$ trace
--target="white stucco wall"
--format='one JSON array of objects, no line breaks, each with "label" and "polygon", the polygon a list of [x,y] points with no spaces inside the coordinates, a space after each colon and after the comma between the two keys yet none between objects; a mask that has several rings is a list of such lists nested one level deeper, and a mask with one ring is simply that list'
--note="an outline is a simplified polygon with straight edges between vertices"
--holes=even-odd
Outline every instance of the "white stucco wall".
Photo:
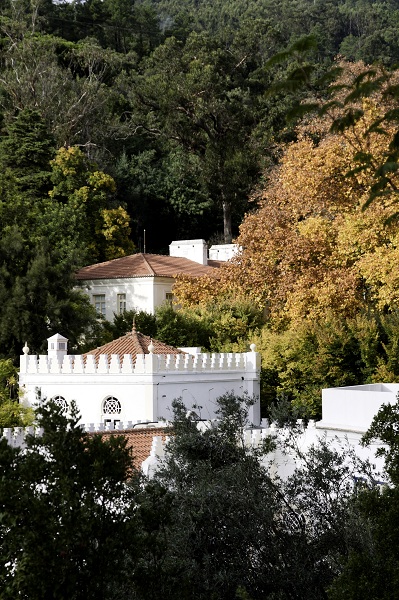
[{"label": "white stucco wall", "polygon": [[209,259],[212,260],[227,261],[234,257],[240,251],[240,247],[236,244],[221,244],[217,245],[212,245],[209,250]]},{"label": "white stucco wall", "polygon": [[[123,411],[115,417],[120,422],[117,428],[122,429],[133,421],[157,421],[159,417],[170,418],[172,399],[182,397],[188,409],[192,407],[201,419],[214,419],[215,398],[227,391],[259,393],[259,355],[253,351],[240,355],[202,355],[176,358],[176,356],[139,355],[135,368],[129,361],[119,369],[111,362],[108,366],[110,372],[97,372],[105,369],[105,357],[97,367],[93,360],[85,365],[77,357],[63,356],[63,366],[47,356],[40,357],[25,355],[21,357],[20,383],[25,391],[24,402],[33,405],[36,399],[35,387],[40,387],[44,396],[50,397],[61,395],[68,401],[76,399],[82,415],[81,421],[90,430],[103,430],[106,416],[101,409],[104,399],[109,395],[119,398]],[[361,445],[361,439],[382,404],[396,401],[399,384],[375,384],[323,390],[323,420],[316,423],[312,421],[295,436],[295,444],[302,454],[325,438],[331,447],[340,451],[344,448],[352,448],[360,459],[373,463],[377,482],[387,482],[383,459],[376,456],[376,451],[381,445],[377,442],[365,447]],[[261,426],[245,431],[246,445],[256,447],[265,437],[274,436],[278,442],[277,449],[265,457],[264,462],[270,469],[271,474],[286,479],[301,464],[300,459],[287,442],[290,432],[262,421]],[[8,430],[3,433],[12,445],[23,445],[23,432]],[[259,425],[259,402],[250,414],[250,421]],[[156,451],[145,462],[155,467],[157,463]],[[83,372],[79,373],[66,372],[72,367]],[[162,444],[158,439],[159,453],[163,453]],[[192,406],[201,403],[202,410]]]},{"label": "white stucco wall", "polygon": [[126,310],[132,310],[145,311],[153,315],[156,308],[165,302],[167,293],[171,293],[174,279],[167,277],[136,277],[134,278],[105,279],[82,281],[80,289],[89,296],[92,303],[94,304],[94,296],[99,295],[105,295],[105,305],[106,309],[105,316],[107,320],[112,321],[115,314],[118,314],[118,294],[126,294]]},{"label": "white stucco wall", "polygon": [[152,420],[152,386],[142,379],[136,382],[129,381],[129,376],[113,377],[111,382],[98,375],[91,375],[88,381],[87,375],[66,375],[61,377],[56,375],[50,375],[43,380],[43,376],[35,376],[31,375],[26,381],[25,385],[26,393],[21,401],[28,406],[37,406],[36,389],[40,389],[42,398],[53,398],[61,395],[67,402],[69,406],[73,399],[77,404],[81,416],[80,423],[100,423],[111,416],[104,414],[102,409],[106,397],[113,396],[119,400],[122,408],[121,413],[112,415],[113,420],[128,421],[139,421]]},{"label": "white stucco wall", "polygon": [[324,389],[322,392],[322,420],[319,426],[330,429],[333,428],[343,430],[365,432],[370,426],[373,418],[377,413],[382,404],[392,404],[396,402],[396,397],[399,391],[399,384],[386,384],[378,383],[373,384]]},{"label": "white stucco wall", "polygon": [[185,258],[206,266],[208,262],[207,247],[205,240],[201,239],[195,239],[193,240],[185,240],[173,241],[169,246],[169,255],[173,257],[180,257]]},{"label": "white stucco wall", "polygon": [[[270,435],[276,438],[277,444],[276,450],[264,457],[264,464],[270,466],[271,474],[285,480],[294,473],[295,469],[302,465],[299,456],[286,441],[290,435],[301,455],[305,455],[312,446],[318,446],[321,440],[326,440],[331,450],[336,450],[341,454],[346,451],[353,450],[358,458],[362,461],[370,461],[377,481],[382,482],[387,480],[384,470],[384,459],[376,456],[376,450],[382,446],[377,443],[365,447],[360,444],[362,433],[344,432],[342,430],[324,429],[319,422],[315,423],[311,421],[308,426],[300,432],[293,435],[289,430],[272,427],[267,429],[263,429],[260,433],[264,436]],[[360,469],[355,475],[361,477],[364,473]],[[256,440],[251,439],[249,443],[255,444]],[[250,436],[254,432],[248,432]],[[259,437],[259,432],[255,432]]]}]

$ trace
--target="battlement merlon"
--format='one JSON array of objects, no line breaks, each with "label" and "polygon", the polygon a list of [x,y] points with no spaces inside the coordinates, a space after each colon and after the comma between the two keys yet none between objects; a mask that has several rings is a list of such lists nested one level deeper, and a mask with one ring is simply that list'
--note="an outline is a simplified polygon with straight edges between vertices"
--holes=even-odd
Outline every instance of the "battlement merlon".
[{"label": "battlement merlon", "polygon": [[96,363],[94,355],[87,355],[85,361],[82,355],[71,355],[65,354],[64,356],[30,355],[26,352],[20,357],[20,375],[37,374],[85,374],[89,375],[98,374],[149,374],[162,373],[213,372],[218,371],[243,372],[246,379],[254,379],[259,376],[260,366],[260,355],[252,348],[248,353],[219,353],[191,355],[187,354],[167,355],[139,354],[134,362],[132,355],[126,353],[121,360],[117,354],[108,355],[104,354]]}]

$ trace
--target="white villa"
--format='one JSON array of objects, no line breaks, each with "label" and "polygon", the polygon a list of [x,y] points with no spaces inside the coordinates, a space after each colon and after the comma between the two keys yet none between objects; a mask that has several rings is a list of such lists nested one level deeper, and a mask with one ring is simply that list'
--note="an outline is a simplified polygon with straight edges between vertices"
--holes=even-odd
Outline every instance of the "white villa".
[{"label": "white villa", "polygon": [[165,302],[172,301],[173,295],[172,289],[176,276],[181,274],[195,277],[210,276],[217,278],[217,271],[221,263],[231,258],[237,251],[237,246],[233,244],[211,246],[208,257],[207,244],[202,239],[192,240],[173,241],[169,248],[170,256],[139,253],[101,263],[90,265],[82,268],[76,274],[76,278],[82,289],[90,298],[98,313],[104,316],[108,320],[112,320],[114,315],[133,309],[153,314],[156,308]]},{"label": "white villa", "polygon": [[200,415],[202,419],[215,419],[216,398],[231,391],[238,395],[245,393],[258,399],[251,408],[250,420],[257,426],[260,422],[259,386],[260,366],[260,357],[253,344],[249,353],[203,354],[192,348],[189,352],[166,345],[140,333],[133,327],[132,331],[118,339],[82,355],[70,356],[67,350],[68,339],[58,334],[48,338],[48,354],[39,356],[30,355],[26,346],[20,360],[20,386],[23,391],[22,401],[28,406],[35,406],[38,401],[38,389],[42,397],[51,398],[67,408],[72,400],[76,401],[83,424],[99,424],[118,427],[119,423],[156,422],[170,419],[172,400],[182,398],[187,407]]}]

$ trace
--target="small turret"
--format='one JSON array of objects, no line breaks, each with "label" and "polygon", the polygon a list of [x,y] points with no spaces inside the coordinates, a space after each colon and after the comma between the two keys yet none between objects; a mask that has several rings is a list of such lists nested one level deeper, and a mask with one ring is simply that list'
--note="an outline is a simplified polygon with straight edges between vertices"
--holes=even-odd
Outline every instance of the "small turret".
[{"label": "small turret", "polygon": [[63,358],[68,352],[67,346],[68,344],[68,339],[57,333],[48,339],[48,358],[56,358],[62,363]]}]

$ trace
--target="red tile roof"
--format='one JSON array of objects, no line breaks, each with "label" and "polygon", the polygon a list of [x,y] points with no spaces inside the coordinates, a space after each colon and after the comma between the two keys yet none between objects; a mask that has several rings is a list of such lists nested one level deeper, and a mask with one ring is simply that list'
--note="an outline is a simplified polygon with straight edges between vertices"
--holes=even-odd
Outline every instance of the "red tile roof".
[{"label": "red tile roof", "polygon": [[169,429],[157,427],[145,428],[141,427],[122,431],[115,430],[106,432],[101,432],[101,436],[103,440],[108,440],[111,436],[122,435],[127,441],[127,447],[132,449],[133,466],[137,469],[140,469],[143,462],[150,454],[153,438],[155,436],[162,436],[162,441],[165,442],[166,437],[171,434]]},{"label": "red tile roof", "polygon": [[135,254],[105,262],[91,265],[82,268],[76,274],[76,279],[81,280],[108,279],[142,277],[168,277],[173,278],[180,274],[184,274],[198,277],[204,275],[217,276],[217,268],[220,268],[221,261],[210,261],[211,266],[205,266],[188,259],[184,258],[150,254],[137,253]]},{"label": "red tile roof", "polygon": [[138,354],[149,354],[148,346],[152,343],[153,347],[153,354],[185,354],[184,352],[172,346],[167,345],[160,341],[151,338],[137,331],[134,325],[132,331],[119,338],[99,347],[89,351],[83,355],[85,357],[90,354],[95,356],[97,361],[100,355],[105,354],[109,355],[118,354],[121,360],[124,354],[132,354],[132,359],[134,362]]}]

